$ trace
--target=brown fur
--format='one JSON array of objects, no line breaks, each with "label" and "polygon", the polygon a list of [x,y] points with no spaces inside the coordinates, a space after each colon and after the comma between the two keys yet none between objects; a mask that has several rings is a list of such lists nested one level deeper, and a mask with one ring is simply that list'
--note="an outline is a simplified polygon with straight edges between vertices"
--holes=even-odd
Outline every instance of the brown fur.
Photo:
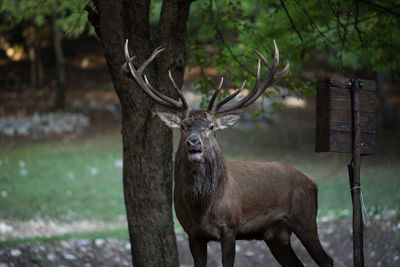
[{"label": "brown fur", "polygon": [[[333,266],[333,261],[321,247],[317,233],[316,215],[317,211],[317,184],[308,176],[293,168],[279,162],[227,162],[222,155],[215,138],[215,132],[207,128],[211,124],[216,124],[215,119],[208,113],[204,111],[189,111],[184,116],[181,123],[186,128],[182,132],[181,140],[176,154],[175,165],[175,184],[174,199],[176,215],[181,224],[188,235],[195,266],[206,266],[206,245],[209,240],[221,241],[223,266],[233,266],[234,258],[234,239],[256,239],[265,241],[278,261],[285,266],[303,266],[290,247],[290,236],[293,231],[298,236],[313,258],[321,266]],[[203,152],[203,157],[201,161],[194,161],[189,160],[185,142],[188,135],[200,136]]]}]

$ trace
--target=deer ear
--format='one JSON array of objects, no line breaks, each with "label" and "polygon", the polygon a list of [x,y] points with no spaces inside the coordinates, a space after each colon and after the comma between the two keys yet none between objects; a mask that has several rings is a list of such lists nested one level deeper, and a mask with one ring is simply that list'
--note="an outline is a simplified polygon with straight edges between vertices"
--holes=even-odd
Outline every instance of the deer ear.
[{"label": "deer ear", "polygon": [[164,110],[156,109],[155,111],[157,115],[168,127],[175,128],[180,128],[181,118],[178,114]]},{"label": "deer ear", "polygon": [[239,113],[228,113],[220,116],[215,119],[216,121],[216,129],[224,129],[234,125],[240,118],[240,114],[242,113],[237,112]]}]

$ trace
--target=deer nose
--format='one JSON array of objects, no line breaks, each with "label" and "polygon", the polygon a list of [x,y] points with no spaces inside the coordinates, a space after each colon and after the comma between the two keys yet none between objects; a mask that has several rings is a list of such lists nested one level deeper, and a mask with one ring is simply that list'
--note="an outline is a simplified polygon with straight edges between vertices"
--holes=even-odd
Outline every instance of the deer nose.
[{"label": "deer nose", "polygon": [[193,146],[199,146],[200,144],[200,140],[198,138],[194,137],[190,137],[186,142],[187,145],[192,147]]}]

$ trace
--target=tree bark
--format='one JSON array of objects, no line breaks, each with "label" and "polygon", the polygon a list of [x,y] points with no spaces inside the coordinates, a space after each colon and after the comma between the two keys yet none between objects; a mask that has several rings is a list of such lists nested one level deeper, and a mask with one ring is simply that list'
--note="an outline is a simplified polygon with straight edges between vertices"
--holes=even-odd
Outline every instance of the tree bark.
[{"label": "tree bark", "polygon": [[65,108],[66,95],[65,60],[62,47],[59,28],[57,24],[57,16],[58,18],[57,9],[57,2],[55,2],[53,6],[52,17],[53,39],[53,43],[56,63],[56,67],[57,87],[56,101],[54,105],[54,110],[61,110]]},{"label": "tree bark", "polygon": [[28,54],[30,62],[31,87],[31,88],[36,89],[41,88],[43,84],[43,66],[41,61],[40,52],[40,47],[38,31],[40,31],[36,25],[32,25],[27,28],[26,39],[26,43],[28,47]]},{"label": "tree bark", "polygon": [[37,73],[36,66],[37,68],[36,59],[36,52],[33,45],[29,44],[28,47],[28,52],[30,63],[30,69],[31,83],[31,87],[35,89],[37,89]]},{"label": "tree bark", "polygon": [[137,55],[134,63],[140,64],[151,55],[154,48],[161,45],[167,48],[158,59],[147,67],[146,73],[151,83],[163,93],[170,96],[176,97],[173,87],[168,83],[167,70],[171,70],[178,84],[182,85],[185,61],[185,46],[186,24],[188,18],[190,1],[184,0],[164,0],[158,29],[156,34],[151,34],[149,19],[149,0],[126,1],[122,0],[109,1],[105,0],[93,0],[97,14],[91,14],[91,22],[98,23],[95,27],[103,44],[106,59],[116,92],[121,103],[122,117],[123,161],[123,180],[125,203],[130,237],[133,266],[178,266],[178,256],[173,224],[172,209],[172,132],[162,124],[152,111],[154,103],[133,81],[124,76],[120,69],[124,62],[123,47],[125,40],[129,39],[131,55]]}]

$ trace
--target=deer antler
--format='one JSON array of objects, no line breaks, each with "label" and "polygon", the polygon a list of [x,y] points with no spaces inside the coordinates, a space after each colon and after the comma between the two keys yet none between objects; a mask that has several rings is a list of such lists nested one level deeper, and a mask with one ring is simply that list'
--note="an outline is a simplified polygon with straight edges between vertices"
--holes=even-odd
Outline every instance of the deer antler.
[{"label": "deer antler", "polygon": [[[256,101],[265,91],[271,84],[277,81],[282,77],[286,75],[289,71],[290,65],[288,60],[286,65],[281,71],[277,71],[279,63],[279,51],[277,46],[275,40],[274,41],[275,54],[272,66],[261,53],[256,50],[255,49],[255,53],[262,59],[258,61],[258,66],[256,83],[253,90],[246,97],[235,103],[224,105],[228,102],[241,92],[245,85],[246,81],[243,84],[240,89],[239,89],[231,95],[216,104],[214,108],[214,101],[210,101],[210,106],[209,104],[208,110],[213,112],[215,114],[226,113],[235,110],[247,107]],[[262,60],[269,70],[269,72],[265,79],[261,82],[261,62]],[[221,89],[217,89],[212,98],[214,100]]]},{"label": "deer antler", "polygon": [[221,80],[219,85],[217,89],[212,96],[210,100],[209,105],[207,109],[207,111],[212,111],[214,103],[222,87],[224,79],[225,78],[221,77]]},{"label": "deer antler", "polygon": [[133,78],[136,82],[143,90],[147,95],[151,97],[154,101],[160,105],[171,109],[180,111],[184,111],[188,109],[188,105],[181,91],[176,84],[172,77],[172,76],[169,70],[169,78],[173,86],[177,92],[181,102],[178,101],[162,94],[152,86],[150,84],[145,74],[143,76],[143,72],[147,66],[149,64],[155,59],[158,54],[162,52],[166,48],[158,47],[155,49],[150,57],[137,69],[133,66],[132,62],[135,57],[130,57],[128,49],[128,41],[127,39],[124,48],[124,52],[126,61],[121,68],[121,69],[129,78]]}]

